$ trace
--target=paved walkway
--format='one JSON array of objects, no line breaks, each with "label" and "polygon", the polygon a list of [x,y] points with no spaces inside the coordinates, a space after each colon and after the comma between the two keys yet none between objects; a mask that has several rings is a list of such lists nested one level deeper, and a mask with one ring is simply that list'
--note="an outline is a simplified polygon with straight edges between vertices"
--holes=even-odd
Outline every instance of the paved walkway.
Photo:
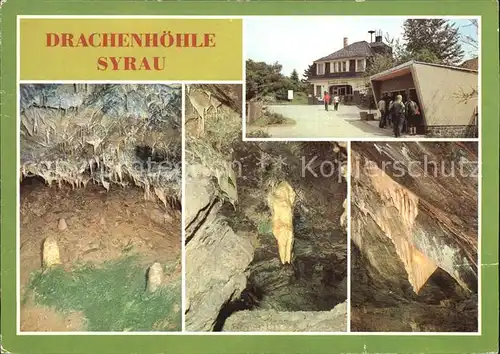
[{"label": "paved walkway", "polygon": [[[391,129],[382,129],[378,128],[378,121],[376,125],[360,120],[360,109],[355,106],[340,106],[337,112],[333,111],[333,107],[327,112],[322,105],[275,105],[267,107],[269,110],[283,115],[296,121],[296,125],[279,125],[263,128],[271,137],[280,138],[348,138],[393,137]],[[255,128],[249,127],[249,131]]]}]

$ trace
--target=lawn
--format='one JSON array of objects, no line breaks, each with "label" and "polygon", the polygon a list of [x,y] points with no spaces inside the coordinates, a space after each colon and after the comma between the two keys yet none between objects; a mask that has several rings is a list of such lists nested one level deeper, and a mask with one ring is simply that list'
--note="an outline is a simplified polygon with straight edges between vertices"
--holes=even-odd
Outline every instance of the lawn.
[{"label": "lawn", "polygon": [[308,103],[308,97],[306,93],[302,92],[294,92],[294,99],[291,101],[278,101],[277,104],[292,105],[307,105]]},{"label": "lawn", "polygon": [[[121,259],[107,262],[99,266],[86,264],[78,266],[69,272],[60,267],[35,272],[32,276],[29,284],[29,288],[37,304],[51,307],[64,314],[75,311],[80,311],[85,318],[87,331],[181,331],[181,279],[180,274],[169,283],[152,294],[146,291],[146,269],[138,263],[136,257],[128,256]],[[175,269],[176,263],[164,269],[167,277]]]},{"label": "lawn", "polygon": [[280,114],[272,112],[265,110],[263,115],[259,118],[252,122],[252,125],[255,126],[263,127],[271,125],[292,124],[296,124],[295,120],[286,117]]}]

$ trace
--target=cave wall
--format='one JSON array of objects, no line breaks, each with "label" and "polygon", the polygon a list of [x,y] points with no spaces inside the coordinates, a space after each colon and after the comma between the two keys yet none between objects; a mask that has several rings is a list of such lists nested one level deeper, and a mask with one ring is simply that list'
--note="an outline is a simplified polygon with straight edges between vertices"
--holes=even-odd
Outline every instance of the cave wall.
[{"label": "cave wall", "polygon": [[[365,228],[373,222],[392,242],[399,257],[403,262],[410,282],[417,293],[438,267],[444,270],[464,288],[473,292],[477,292],[477,177],[473,177],[474,161],[477,161],[477,147],[473,144],[451,143],[352,143],[352,209],[357,216],[352,218],[352,239],[378,269],[382,269],[388,265],[378,265],[375,255],[381,250],[375,252],[372,247],[376,247],[378,233],[372,234],[373,227]],[[451,177],[452,161],[456,164],[456,173]],[[460,165],[464,172],[463,174],[457,173]],[[439,162],[438,167],[434,166],[432,162]],[[421,165],[416,165],[413,161],[420,161]]]},{"label": "cave wall", "polygon": [[54,182],[58,184],[67,183],[75,187],[85,186],[90,182],[98,183],[109,189],[112,184],[123,186],[132,183],[144,189],[146,198],[160,199],[166,204],[180,199],[181,173],[180,163],[181,155],[181,138],[180,125],[182,108],[181,85],[102,84],[98,85],[82,84],[22,84],[20,91],[21,144],[20,159],[22,177],[41,176],[49,185]]}]

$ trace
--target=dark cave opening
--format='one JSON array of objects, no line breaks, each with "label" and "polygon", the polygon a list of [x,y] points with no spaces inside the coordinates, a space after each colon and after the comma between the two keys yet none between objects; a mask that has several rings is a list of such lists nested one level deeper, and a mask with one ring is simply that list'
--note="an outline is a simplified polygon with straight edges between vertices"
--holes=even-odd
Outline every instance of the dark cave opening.
[{"label": "dark cave opening", "polygon": [[[301,213],[298,206],[294,213],[295,253],[291,264],[282,265],[279,259],[276,241],[272,235],[263,236],[262,245],[255,250],[254,257],[247,270],[247,286],[238,298],[227,303],[221,308],[213,331],[222,331],[225,320],[235,312],[249,310],[266,310],[273,309],[286,312],[303,311],[329,311],[347,299],[347,273],[345,248],[340,245],[333,247],[332,240],[345,239],[345,235],[339,230],[333,230],[329,233],[312,228]],[[234,211],[228,203],[221,210],[222,214],[226,216],[228,223],[236,232],[241,231],[250,232],[258,228],[249,218]],[[268,207],[262,204],[256,205],[256,210],[262,210]],[[317,243],[329,245],[324,250],[320,250]]]},{"label": "dark cave opening", "polygon": [[42,177],[38,176],[26,176],[25,178],[24,176],[20,184],[21,188],[27,188],[40,186],[46,184],[45,180]]},{"label": "dark cave opening", "polygon": [[[256,266],[256,270],[247,277],[247,286],[239,297],[226,303],[221,309],[214,325],[214,331],[222,331],[227,318],[236,312],[248,310],[263,310],[276,309],[287,312],[302,311],[331,311],[336,305],[345,301],[347,297],[347,270],[337,271],[334,263],[339,260],[326,259],[317,259],[306,257],[296,257],[291,264],[282,265],[274,260],[274,253],[259,259],[255,259],[249,267]],[[266,271],[265,267],[271,267]]]},{"label": "dark cave opening", "polygon": [[370,263],[353,242],[351,248],[352,269],[351,290],[352,316],[352,323],[351,327],[353,331],[416,331],[412,328],[408,327],[411,323],[422,331],[459,332],[476,332],[478,324],[477,319],[477,293],[468,291],[462,288],[452,276],[439,267],[427,281],[418,294],[414,292],[401,263],[400,272],[392,274],[380,274]]},{"label": "dark cave opening", "polygon": [[236,312],[241,311],[259,309],[259,303],[262,299],[263,295],[260,289],[259,289],[252,284],[247,284],[247,286],[242,292],[240,296],[236,299],[232,301],[227,302],[223,305],[215,322],[213,329],[214,332],[220,332],[223,330],[226,319]]},{"label": "dark cave opening", "polygon": [[[44,187],[49,188],[57,188],[59,183],[55,182],[49,184],[43,177],[39,176],[26,175],[22,179],[20,183],[20,193],[30,192],[38,188]],[[114,188],[124,188],[143,189],[136,185],[135,186],[134,180],[129,176],[125,174],[122,181],[125,185],[114,185]],[[169,207],[177,211],[182,212],[182,207],[181,200],[175,197],[168,198]],[[67,182],[62,182],[60,186],[68,187],[68,191],[71,189],[76,189],[75,186],[71,186],[71,184]],[[103,188],[100,182],[94,181],[90,181],[87,185],[88,188],[90,185],[99,186]],[[91,169],[89,168],[84,171],[84,175],[91,176]],[[92,167],[92,171],[96,171],[99,167],[94,163]],[[156,200],[156,202],[162,204],[160,200]],[[84,188],[81,185],[80,188]]]},{"label": "dark cave opening", "polygon": [[154,149],[150,146],[145,145],[135,146],[135,155],[139,160],[143,162],[143,167],[146,168],[148,167],[148,163],[159,164],[167,162],[180,163],[181,156],[177,156],[178,154],[169,153],[164,151],[152,150]]}]

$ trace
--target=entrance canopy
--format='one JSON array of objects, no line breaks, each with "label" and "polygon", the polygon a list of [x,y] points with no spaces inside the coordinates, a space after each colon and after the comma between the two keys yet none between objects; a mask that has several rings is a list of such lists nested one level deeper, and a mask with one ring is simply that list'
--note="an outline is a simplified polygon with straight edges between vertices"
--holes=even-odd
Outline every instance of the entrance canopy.
[{"label": "entrance canopy", "polygon": [[370,77],[370,81],[373,91],[374,99],[378,102],[384,93],[393,94],[397,92],[409,92],[415,94],[425,121],[427,126],[439,126],[470,125],[472,117],[475,117],[475,109],[477,105],[477,97],[464,101],[465,94],[478,91],[478,74],[476,70],[414,61],[410,61]]}]

